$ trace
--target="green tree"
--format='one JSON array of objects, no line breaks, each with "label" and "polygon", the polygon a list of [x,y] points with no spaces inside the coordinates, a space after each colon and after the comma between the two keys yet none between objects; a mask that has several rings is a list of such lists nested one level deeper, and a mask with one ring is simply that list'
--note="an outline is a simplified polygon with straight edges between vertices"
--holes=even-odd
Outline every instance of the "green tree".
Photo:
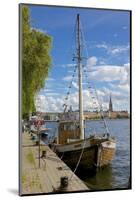
[{"label": "green tree", "polygon": [[22,6],[21,13],[22,11],[22,108],[23,118],[25,118],[30,112],[34,112],[35,110],[35,101],[34,103],[35,96],[39,91],[40,89],[44,87],[45,81],[45,80],[48,76],[49,70],[51,66],[51,58],[50,54],[52,39],[50,36],[37,30],[32,28],[30,22],[30,12],[28,7],[26,6]]}]

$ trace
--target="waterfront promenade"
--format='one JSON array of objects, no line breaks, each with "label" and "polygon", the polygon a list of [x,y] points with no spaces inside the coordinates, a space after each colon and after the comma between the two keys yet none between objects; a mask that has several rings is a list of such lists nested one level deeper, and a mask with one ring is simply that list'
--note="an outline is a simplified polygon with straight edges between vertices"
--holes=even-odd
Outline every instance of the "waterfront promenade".
[{"label": "waterfront promenade", "polygon": [[[24,195],[30,194],[51,193],[57,193],[81,191],[87,191],[89,190],[87,186],[74,174],[73,173],[67,165],[59,158],[57,156],[47,145],[41,144],[41,155],[43,150],[44,151],[46,152],[46,158],[40,158],[40,169],[39,166],[39,157],[38,146],[35,145],[35,142],[32,141],[31,138],[30,134],[26,133],[25,132],[22,136],[21,160],[21,170],[20,168],[21,176],[21,181],[20,179],[21,185],[21,194]],[[68,186],[64,188],[61,187],[61,177],[68,177]]]}]

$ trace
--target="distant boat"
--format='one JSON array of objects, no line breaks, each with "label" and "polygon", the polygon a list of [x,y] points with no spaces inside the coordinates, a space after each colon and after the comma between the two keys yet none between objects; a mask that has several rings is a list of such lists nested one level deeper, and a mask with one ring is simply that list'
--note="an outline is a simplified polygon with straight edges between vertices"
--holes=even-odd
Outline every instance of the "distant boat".
[{"label": "distant boat", "polygon": [[67,120],[63,121],[59,120],[58,130],[58,134],[57,143],[56,141],[52,144],[51,145],[52,148],[65,163],[70,167],[74,169],[86,170],[90,170],[94,168],[99,168],[107,165],[111,162],[114,157],[116,149],[116,142],[115,138],[111,137],[110,133],[106,131],[106,134],[99,136],[100,135],[95,135],[88,137],[90,138],[85,138],[84,133],[84,125],[83,108],[82,87],[82,58],[81,45],[80,24],[80,16],[81,15],[77,14],[77,32],[76,36],[77,46],[77,52],[75,58],[76,56],[78,71],[79,95],[79,120]]}]

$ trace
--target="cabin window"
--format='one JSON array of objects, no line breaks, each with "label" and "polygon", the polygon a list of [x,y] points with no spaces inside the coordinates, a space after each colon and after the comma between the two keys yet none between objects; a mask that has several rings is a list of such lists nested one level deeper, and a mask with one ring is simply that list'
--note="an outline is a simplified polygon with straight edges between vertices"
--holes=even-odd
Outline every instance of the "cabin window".
[{"label": "cabin window", "polygon": [[70,125],[66,124],[64,126],[64,131],[68,131],[69,130],[69,126]]},{"label": "cabin window", "polygon": [[72,124],[66,124],[63,126],[63,130],[66,131],[70,131],[75,130],[75,126]]},{"label": "cabin window", "polygon": [[76,126],[73,124],[70,125],[70,130],[73,131],[76,129]]},{"label": "cabin window", "polygon": [[62,127],[61,125],[61,129],[60,127],[61,131],[74,131],[79,127],[77,125],[73,124],[69,123],[71,124],[68,123],[66,125],[65,123]]},{"label": "cabin window", "polygon": [[64,132],[66,129],[66,125],[64,125],[63,128]]}]

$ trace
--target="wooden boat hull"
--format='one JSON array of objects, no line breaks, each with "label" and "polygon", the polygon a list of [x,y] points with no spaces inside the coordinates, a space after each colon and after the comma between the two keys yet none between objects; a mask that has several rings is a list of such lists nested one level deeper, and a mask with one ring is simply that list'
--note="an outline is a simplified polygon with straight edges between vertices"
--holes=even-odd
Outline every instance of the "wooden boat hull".
[{"label": "wooden boat hull", "polygon": [[[85,147],[83,146],[84,144],[81,145],[81,148],[79,148],[79,147],[80,142],[76,142],[76,143],[58,146],[55,147],[55,150],[57,154],[70,168],[74,170],[82,153],[82,155],[78,168],[78,170],[84,171],[90,170],[108,165],[112,160],[115,154],[116,144],[114,140],[101,140],[101,138],[98,142],[97,139],[95,143],[92,141],[94,140],[88,139],[87,140],[85,143],[86,146]],[[73,148],[73,146],[76,147],[78,146],[78,148],[77,149]],[[84,142],[83,140],[82,143]],[[65,152],[64,150],[65,148]],[[83,150],[83,154],[82,152]]]},{"label": "wooden boat hull", "polygon": [[98,152],[99,154],[98,160],[98,164],[97,162],[98,167],[101,167],[109,164],[113,159],[115,155],[116,148],[116,144],[115,142],[108,141],[101,143],[101,147],[100,145]]},{"label": "wooden boat hull", "polygon": [[[79,169],[84,170],[89,170],[93,168],[94,167],[95,167],[96,162],[96,158],[98,149],[97,146],[95,146],[92,148],[93,147],[89,148],[89,147],[84,149],[83,155],[81,160],[80,161],[79,165]],[[57,153],[59,157],[62,157],[62,159],[68,166],[74,170],[77,164],[80,157],[81,151],[82,150],[77,150],[75,151],[70,151],[62,153]]]}]

